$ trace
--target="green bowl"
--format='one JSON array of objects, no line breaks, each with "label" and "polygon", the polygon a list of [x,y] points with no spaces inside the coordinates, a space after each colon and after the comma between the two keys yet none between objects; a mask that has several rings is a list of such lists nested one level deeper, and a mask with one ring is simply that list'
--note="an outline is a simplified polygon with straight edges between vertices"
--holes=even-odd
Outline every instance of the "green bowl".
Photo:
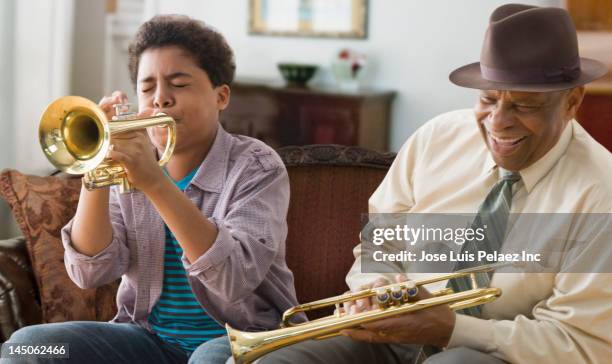
[{"label": "green bowl", "polygon": [[289,85],[305,87],[307,83],[314,75],[319,66],[315,65],[305,64],[283,63],[279,63],[278,67],[283,77]]}]

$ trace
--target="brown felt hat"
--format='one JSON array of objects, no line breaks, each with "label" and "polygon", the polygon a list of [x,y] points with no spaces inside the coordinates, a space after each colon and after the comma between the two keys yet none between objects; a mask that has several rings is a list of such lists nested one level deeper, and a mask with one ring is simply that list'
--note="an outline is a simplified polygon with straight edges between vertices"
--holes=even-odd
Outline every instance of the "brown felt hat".
[{"label": "brown felt hat", "polygon": [[542,92],[568,89],[588,83],[605,75],[608,71],[606,66],[600,61],[579,57],[576,30],[568,13],[565,9],[553,7],[539,7],[517,4],[508,4],[499,7],[492,12],[482,47],[480,61],[456,69],[449,76],[450,81],[459,86],[485,90],[501,90]]}]

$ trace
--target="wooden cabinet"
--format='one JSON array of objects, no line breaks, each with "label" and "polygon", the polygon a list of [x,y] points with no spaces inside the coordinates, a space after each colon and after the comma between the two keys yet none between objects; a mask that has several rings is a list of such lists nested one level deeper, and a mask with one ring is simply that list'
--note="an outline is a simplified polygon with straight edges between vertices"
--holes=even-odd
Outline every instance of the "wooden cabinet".
[{"label": "wooden cabinet", "polygon": [[[578,31],[579,54],[583,57],[595,59],[604,63],[612,71],[612,49],[610,45],[612,41],[612,2],[604,0],[566,0],[566,6],[572,17]],[[576,118],[590,135],[612,152],[612,72],[600,79],[586,85],[587,92],[577,114]]]},{"label": "wooden cabinet", "polygon": [[[612,73],[608,73],[604,77],[586,85],[586,93],[581,106],[577,114],[576,118],[590,135],[612,152]],[[612,40],[612,33],[608,32],[587,31],[589,32],[578,32],[579,52],[582,57],[595,59],[607,65],[608,69],[612,69],[612,49],[608,46]],[[603,6],[603,1],[598,4]]]},{"label": "wooden cabinet", "polygon": [[577,30],[598,31],[608,31],[612,30],[612,3],[608,0],[566,0],[566,7],[572,18]]},{"label": "wooden cabinet", "polygon": [[265,82],[244,81],[235,83],[232,87],[230,105],[221,115],[221,123],[227,131],[234,133],[248,135],[262,140],[275,148],[288,145],[327,144],[355,145],[382,151],[388,150],[388,139],[392,101],[395,93],[391,91],[379,91],[365,90],[353,92],[346,92],[333,88],[296,88]]}]

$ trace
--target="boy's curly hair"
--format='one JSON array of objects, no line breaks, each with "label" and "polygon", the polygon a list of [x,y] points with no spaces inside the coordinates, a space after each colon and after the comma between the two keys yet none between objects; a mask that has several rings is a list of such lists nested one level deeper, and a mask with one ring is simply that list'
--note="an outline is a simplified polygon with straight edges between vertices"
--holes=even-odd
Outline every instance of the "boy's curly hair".
[{"label": "boy's curly hair", "polygon": [[213,86],[230,85],[233,81],[236,67],[232,50],[222,35],[201,21],[193,19],[184,15],[158,15],[141,25],[128,49],[129,55],[129,71],[132,84],[136,87],[138,67],[141,55],[146,49],[168,46],[180,46],[192,55],[197,65],[206,72]]}]

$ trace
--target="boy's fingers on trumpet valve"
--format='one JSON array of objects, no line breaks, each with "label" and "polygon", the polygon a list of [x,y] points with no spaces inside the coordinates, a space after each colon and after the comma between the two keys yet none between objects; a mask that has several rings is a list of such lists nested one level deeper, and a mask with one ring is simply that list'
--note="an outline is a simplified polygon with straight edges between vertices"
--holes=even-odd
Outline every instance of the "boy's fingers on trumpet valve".
[{"label": "boy's fingers on trumpet valve", "polygon": [[116,104],[122,104],[128,101],[127,95],[123,91],[116,90],[109,96],[104,96],[98,104],[102,109],[106,115],[109,120],[115,115],[115,110],[113,106]]},{"label": "boy's fingers on trumpet valve", "polygon": [[117,99],[122,103],[127,101],[127,96],[124,92],[119,90],[115,90],[111,95],[112,97]]}]

